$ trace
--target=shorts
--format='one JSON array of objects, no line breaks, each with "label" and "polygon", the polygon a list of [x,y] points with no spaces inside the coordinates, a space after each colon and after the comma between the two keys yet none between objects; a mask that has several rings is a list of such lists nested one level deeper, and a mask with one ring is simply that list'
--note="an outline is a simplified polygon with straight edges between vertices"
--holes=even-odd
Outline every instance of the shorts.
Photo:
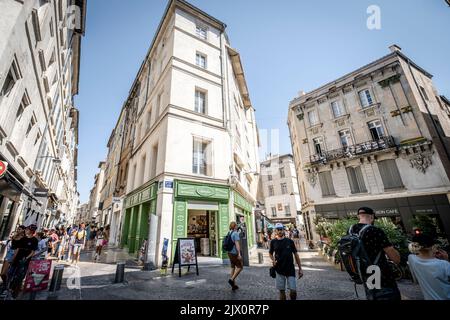
[{"label": "shorts", "polygon": [[286,284],[287,282],[287,286],[290,291],[296,291],[296,280],[295,276],[291,276],[287,277],[283,275],[280,275],[277,271],[275,280],[276,282],[276,288],[281,291],[285,291],[286,289]]},{"label": "shorts", "polygon": [[230,260],[231,266],[231,268],[235,268],[235,267],[240,269],[243,268],[242,260],[240,259],[238,259],[238,255],[236,253],[236,255],[229,252],[228,251],[228,256]]},{"label": "shorts", "polygon": [[98,247],[99,246],[103,246],[104,244],[104,240],[102,239],[98,239],[96,242],[96,246]]},{"label": "shorts", "polygon": [[73,254],[76,254],[81,253],[81,247],[84,245],[80,244],[74,244],[73,247]]}]

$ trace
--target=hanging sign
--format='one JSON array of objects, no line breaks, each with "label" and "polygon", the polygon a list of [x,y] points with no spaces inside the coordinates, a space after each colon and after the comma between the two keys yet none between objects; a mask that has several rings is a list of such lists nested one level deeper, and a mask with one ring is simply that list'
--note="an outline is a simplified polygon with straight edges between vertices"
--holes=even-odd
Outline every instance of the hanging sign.
[{"label": "hanging sign", "polygon": [[0,178],[3,177],[3,176],[6,172],[8,165],[8,163],[3,161],[0,161]]}]

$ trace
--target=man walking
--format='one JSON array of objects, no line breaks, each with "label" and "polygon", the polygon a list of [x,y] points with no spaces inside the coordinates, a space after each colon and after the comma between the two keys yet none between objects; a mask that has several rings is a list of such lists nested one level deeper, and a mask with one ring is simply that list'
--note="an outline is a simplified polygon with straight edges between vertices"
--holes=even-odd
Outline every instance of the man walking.
[{"label": "man walking", "polygon": [[81,251],[84,247],[86,242],[86,237],[85,224],[81,223],[79,227],[75,236],[75,242],[73,248],[72,264],[75,260],[75,265],[77,265],[79,261],[80,257]]},{"label": "man walking", "polygon": [[296,300],[297,297],[295,271],[293,257],[294,255],[298,268],[298,276],[299,280],[303,275],[300,258],[294,243],[291,239],[285,237],[285,232],[283,224],[277,223],[275,227],[276,231],[276,236],[270,243],[269,256],[273,263],[276,273],[276,287],[280,292],[280,300],[286,300],[286,282],[290,292],[290,300]]},{"label": "man walking", "polygon": [[229,229],[230,230],[224,242],[230,242],[229,247],[232,249],[227,249],[228,255],[231,265],[231,275],[228,281],[233,290],[240,288],[236,285],[235,280],[243,269],[243,262],[242,260],[239,234],[237,231],[237,226],[236,222],[231,222]]},{"label": "man walking", "polygon": [[374,227],[375,213],[371,208],[363,207],[358,210],[359,223],[352,226],[349,231],[352,234],[359,234],[365,250],[371,262],[377,262],[376,265],[380,268],[381,276],[381,289],[373,289],[369,290],[365,284],[364,286],[368,300],[401,300],[401,295],[396,283],[394,275],[387,261],[386,256],[393,262],[396,264],[400,264],[400,255],[390,242],[383,230],[375,226]]}]

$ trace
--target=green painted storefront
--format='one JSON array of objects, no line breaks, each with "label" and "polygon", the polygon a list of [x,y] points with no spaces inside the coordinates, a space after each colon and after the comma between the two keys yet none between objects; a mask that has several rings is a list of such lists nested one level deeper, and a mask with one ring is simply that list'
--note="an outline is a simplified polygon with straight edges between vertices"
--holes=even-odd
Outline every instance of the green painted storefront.
[{"label": "green painted storefront", "polygon": [[145,186],[128,195],[125,200],[125,213],[123,223],[121,242],[121,246],[128,248],[129,253],[134,253],[138,251],[144,240],[148,238],[149,222],[150,214],[156,214],[156,202],[158,185],[156,181],[155,183]]},{"label": "green painted storefront", "polygon": [[[229,222],[235,219],[235,213],[230,214],[229,210],[230,192],[230,188],[226,186],[199,183],[175,180],[174,185],[173,225],[172,244],[172,248],[175,248],[176,244],[178,238],[183,238],[187,237],[188,212],[188,201],[191,200],[214,203],[218,205],[218,237],[221,259],[227,259],[226,253],[221,250],[221,245],[225,236],[229,230]],[[239,194],[233,191],[234,201],[234,205],[242,209],[245,213],[245,217],[247,226],[253,226],[252,205]],[[253,232],[250,227],[248,245],[250,247],[254,245]],[[173,255],[175,250],[171,250]]]}]

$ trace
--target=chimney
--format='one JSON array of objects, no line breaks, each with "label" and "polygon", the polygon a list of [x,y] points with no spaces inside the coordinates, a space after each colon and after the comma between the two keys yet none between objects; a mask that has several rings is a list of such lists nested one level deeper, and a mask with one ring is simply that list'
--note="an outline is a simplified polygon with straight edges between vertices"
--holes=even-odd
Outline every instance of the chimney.
[{"label": "chimney", "polygon": [[399,45],[394,44],[389,47],[389,48],[392,53],[395,52],[403,50],[400,48],[402,47],[397,46]]}]

